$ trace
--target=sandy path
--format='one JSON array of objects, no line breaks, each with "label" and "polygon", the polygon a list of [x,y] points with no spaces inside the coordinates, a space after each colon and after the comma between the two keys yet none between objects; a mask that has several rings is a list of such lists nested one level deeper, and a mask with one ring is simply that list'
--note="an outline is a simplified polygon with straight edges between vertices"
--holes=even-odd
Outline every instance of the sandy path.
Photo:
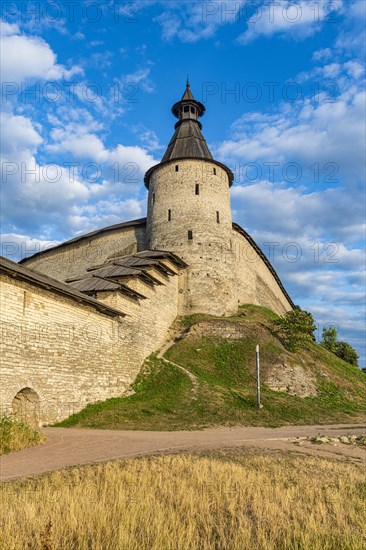
[{"label": "sandy path", "polygon": [[366,432],[365,425],[351,425],[303,426],[289,426],[278,428],[239,427],[210,429],[199,431],[160,432],[138,431],[127,431],[63,428],[44,428],[47,440],[44,444],[1,457],[0,462],[0,479],[4,481],[18,478],[34,476],[73,465],[90,464],[114,459],[135,457],[157,453],[175,452],[184,450],[197,451],[238,446],[248,446],[263,449],[275,449],[350,460],[359,462],[366,461],[365,449],[348,445],[316,445],[306,442],[298,446],[290,439],[298,437],[315,436],[319,434],[336,436],[349,434],[362,435]]}]

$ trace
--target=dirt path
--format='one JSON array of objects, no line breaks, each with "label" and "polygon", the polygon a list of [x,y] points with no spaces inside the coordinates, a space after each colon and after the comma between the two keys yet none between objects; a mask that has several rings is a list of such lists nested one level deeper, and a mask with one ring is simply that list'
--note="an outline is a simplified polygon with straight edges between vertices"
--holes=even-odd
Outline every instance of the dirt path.
[{"label": "dirt path", "polygon": [[192,373],[188,370],[182,366],[167,359],[164,356],[167,351],[176,344],[176,340],[174,339],[169,340],[160,351],[157,356],[161,360],[168,364],[173,365],[184,372],[190,379],[192,383],[192,399],[196,399],[197,389],[198,391],[199,383],[198,378]]},{"label": "dirt path", "polygon": [[58,428],[44,428],[47,440],[44,444],[22,451],[3,456],[0,461],[0,479],[4,481],[18,478],[34,476],[73,465],[90,464],[114,459],[134,457],[158,453],[176,452],[185,450],[194,451],[240,446],[248,446],[263,449],[275,449],[350,460],[360,462],[365,461],[365,450],[358,447],[340,444],[336,446],[330,445],[316,445],[306,442],[297,446],[291,439],[298,437],[315,436],[319,434],[336,436],[350,434],[361,435],[365,434],[365,427],[352,425],[331,425],[329,426],[292,426],[277,428],[242,427],[210,429],[202,431],[157,432],[139,431],[128,431]]}]

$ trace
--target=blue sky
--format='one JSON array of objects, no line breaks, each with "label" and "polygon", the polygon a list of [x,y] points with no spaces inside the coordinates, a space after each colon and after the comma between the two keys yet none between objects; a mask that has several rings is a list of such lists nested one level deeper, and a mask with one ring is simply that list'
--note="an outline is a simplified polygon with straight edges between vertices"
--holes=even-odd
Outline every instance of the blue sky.
[{"label": "blue sky", "polygon": [[207,111],[202,121],[204,135],[216,159],[226,163],[235,173],[232,199],[233,219],[247,229],[270,258],[296,304],[311,311],[321,328],[328,323],[337,326],[341,336],[358,349],[361,367],[365,366],[364,332],[365,140],[365,2],[361,0],[276,1],[246,0],[233,2],[139,1],[134,2],[96,1],[3,2],[1,7],[2,101],[2,254],[14,260],[74,236],[115,223],[146,215],[146,191],[142,183],[144,172],[162,156],[173,131],[174,119],[170,112],[171,105],[181,97],[188,73],[195,98],[205,103]]}]

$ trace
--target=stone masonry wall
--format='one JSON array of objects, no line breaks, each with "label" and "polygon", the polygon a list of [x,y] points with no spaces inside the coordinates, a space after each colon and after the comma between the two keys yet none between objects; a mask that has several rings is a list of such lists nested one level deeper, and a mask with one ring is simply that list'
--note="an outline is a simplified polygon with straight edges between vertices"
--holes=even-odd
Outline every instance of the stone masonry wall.
[{"label": "stone masonry wall", "polygon": [[87,268],[104,263],[109,258],[118,256],[131,254],[145,249],[146,226],[142,224],[140,225],[118,229],[72,243],[64,246],[60,248],[50,249],[39,256],[29,259],[23,263],[24,266],[49,276],[61,281],[77,276],[83,273]]},{"label": "stone masonry wall", "polygon": [[233,230],[233,241],[235,258],[236,276],[239,304],[253,304],[266,307],[281,315],[292,309],[292,307],[272,274],[262,259],[245,238],[237,232]]},{"label": "stone masonry wall", "polygon": [[125,317],[110,317],[99,312],[92,307],[28,283],[4,276],[1,287],[2,322],[1,357],[2,355],[0,397],[2,411],[11,412],[13,399],[20,390],[31,387],[40,397],[40,422],[45,423],[54,422],[80,410],[88,403],[121,395],[135,379],[146,356],[157,349],[167,338],[168,330],[177,315],[178,289],[178,276],[170,277],[165,285],[151,288],[144,284],[144,290],[139,283],[139,291],[149,298],[137,302],[118,293],[104,293],[104,301],[115,308],[129,314]]},{"label": "stone masonry wall", "polygon": [[[236,311],[237,303],[234,261],[232,246],[232,226],[230,202],[229,180],[226,171],[214,163],[191,159],[174,161],[156,168],[150,179],[148,206],[147,231],[147,245],[152,249],[162,249],[174,252],[188,264],[188,268],[181,278],[180,299],[180,314],[203,312],[220,315]],[[192,231],[192,239],[188,238],[188,231]]]},{"label": "stone masonry wall", "polygon": [[147,298],[136,301],[125,297],[118,292],[99,293],[97,297],[101,301],[117,309],[123,309],[128,314],[123,321],[125,337],[129,347],[134,350],[134,356],[141,365],[145,358],[158,349],[166,340],[169,329],[178,315],[178,290],[179,276],[162,277],[156,270],[151,270],[152,275],[163,282],[163,284],[152,287],[136,278],[122,281],[130,287],[143,295]]}]

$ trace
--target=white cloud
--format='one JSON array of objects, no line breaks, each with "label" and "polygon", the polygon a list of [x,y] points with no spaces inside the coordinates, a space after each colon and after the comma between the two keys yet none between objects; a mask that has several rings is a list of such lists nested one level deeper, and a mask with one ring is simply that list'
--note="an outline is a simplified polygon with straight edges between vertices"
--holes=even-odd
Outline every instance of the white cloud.
[{"label": "white cloud", "polygon": [[329,0],[320,0],[317,2],[310,2],[307,0],[299,0],[294,3],[283,0],[275,0],[277,1],[263,2],[248,22],[248,29],[237,38],[238,43],[246,44],[261,36],[269,37],[276,34],[290,37],[297,40],[306,38],[310,36],[321,29],[321,24],[328,18],[333,18],[342,12],[343,0],[335,0],[329,9]]},{"label": "white cloud", "polygon": [[[355,202],[354,197],[342,188],[336,189],[318,190],[311,193],[305,193],[300,189],[266,181],[261,181],[251,185],[235,185],[232,190],[233,203],[237,218],[251,231],[257,232],[259,227],[261,239],[276,239],[285,244],[291,241],[306,241],[310,244],[317,242],[336,243],[339,247],[336,257],[339,257],[340,249],[346,243],[357,242],[365,230],[364,219],[364,207],[361,201]],[[350,270],[353,266],[353,259],[347,258]],[[362,261],[362,257],[357,256],[358,260]]]},{"label": "white cloud", "polygon": [[323,48],[325,49],[316,50],[313,54],[312,59],[315,61],[329,61],[333,56],[332,50],[329,48]]},{"label": "white cloud", "polygon": [[162,149],[164,147],[160,144],[158,136],[153,130],[147,128],[142,124],[140,124],[132,127],[132,131],[137,134],[140,140],[149,151],[154,151]]},{"label": "white cloud", "polygon": [[[65,238],[124,220],[142,216],[144,211],[145,199],[138,198],[139,194],[146,195],[142,182],[145,171],[156,162],[145,150],[137,146],[119,146],[108,150],[98,136],[85,130],[101,128],[91,117],[84,117],[84,126],[81,125],[81,112],[69,112],[70,128],[64,128],[61,120],[56,117],[51,118],[56,125],[54,131],[55,144],[54,153],[68,153],[66,157],[68,161],[72,152],[74,158],[78,159],[78,166],[70,168],[64,164],[41,163],[37,159],[38,149],[44,142],[29,118],[7,112],[2,120],[5,140],[2,152],[3,174],[2,197],[3,228],[9,234],[37,234],[41,231],[46,239],[55,235]],[[92,171],[86,169],[91,162],[97,165]],[[99,179],[99,169],[101,181],[96,181],[94,171]]]},{"label": "white cloud", "polygon": [[365,66],[360,63],[359,61],[354,60],[347,62],[344,64],[344,68],[347,70],[348,74],[354,78],[356,80],[363,76],[365,72]]},{"label": "white cloud", "polygon": [[2,115],[1,125],[2,143],[2,151],[3,155],[8,156],[24,151],[35,152],[37,148],[42,142],[42,138],[38,132],[37,132],[29,118],[22,116],[14,115],[8,112],[3,112]]},{"label": "white cloud", "polygon": [[126,92],[134,93],[134,89],[128,90],[128,86],[135,86],[137,90],[139,88],[147,93],[151,93],[155,91],[155,86],[153,82],[150,77],[151,69],[153,63],[149,61],[148,66],[141,68],[137,69],[135,72],[124,75],[119,81],[123,88],[122,89],[126,88]]},{"label": "white cloud", "polygon": [[223,142],[217,149],[218,158],[233,163],[238,160],[245,163],[262,159],[268,162],[279,162],[283,165],[288,162],[298,162],[305,174],[315,162],[323,167],[330,163],[334,163],[337,172],[332,179],[339,179],[342,175],[345,183],[353,183],[360,180],[364,173],[365,132],[364,122],[366,93],[352,87],[333,102],[323,98],[323,102],[315,104],[307,100],[292,106],[283,105],[277,114],[267,115],[256,113],[244,115],[233,124],[231,138]]},{"label": "white cloud", "polygon": [[3,20],[0,19],[0,36],[7,36],[16,35],[20,33],[19,27],[16,23],[12,24]]},{"label": "white cloud", "polygon": [[172,1],[163,3],[165,11],[154,19],[161,25],[163,39],[169,41],[176,38],[186,43],[193,43],[203,39],[207,39],[213,37],[216,33],[218,28],[223,25],[233,23],[240,17],[240,11],[246,0],[237,0],[239,1],[215,2],[180,2]]},{"label": "white cloud", "polygon": [[27,235],[23,235],[15,233],[6,233],[1,235],[1,255],[6,257],[12,261],[16,262],[25,257],[28,257],[34,254],[48,249],[59,244],[59,241],[44,239],[41,235],[38,239]]},{"label": "white cloud", "polygon": [[58,139],[57,143],[51,144],[46,147],[51,153],[67,153],[75,159],[94,159],[96,163],[105,162],[108,158],[108,153],[105,148],[103,142],[95,135],[88,133],[70,135],[67,131],[57,130],[52,132],[52,136],[54,139]]},{"label": "white cloud", "polygon": [[139,177],[142,178],[144,174],[150,167],[156,163],[153,157],[149,154],[145,150],[138,146],[129,146],[119,145],[109,153],[109,161],[113,163],[115,162],[122,166],[127,163],[133,163],[136,167],[138,169]]},{"label": "white cloud", "polygon": [[68,79],[77,74],[82,74],[82,68],[75,66],[68,70],[63,65],[57,64],[57,57],[50,47],[43,39],[19,34],[19,29],[17,25],[3,24],[3,34],[0,39],[0,45],[1,49],[0,54],[2,78],[3,82],[13,82],[20,83],[27,79],[58,80],[62,78]]}]

